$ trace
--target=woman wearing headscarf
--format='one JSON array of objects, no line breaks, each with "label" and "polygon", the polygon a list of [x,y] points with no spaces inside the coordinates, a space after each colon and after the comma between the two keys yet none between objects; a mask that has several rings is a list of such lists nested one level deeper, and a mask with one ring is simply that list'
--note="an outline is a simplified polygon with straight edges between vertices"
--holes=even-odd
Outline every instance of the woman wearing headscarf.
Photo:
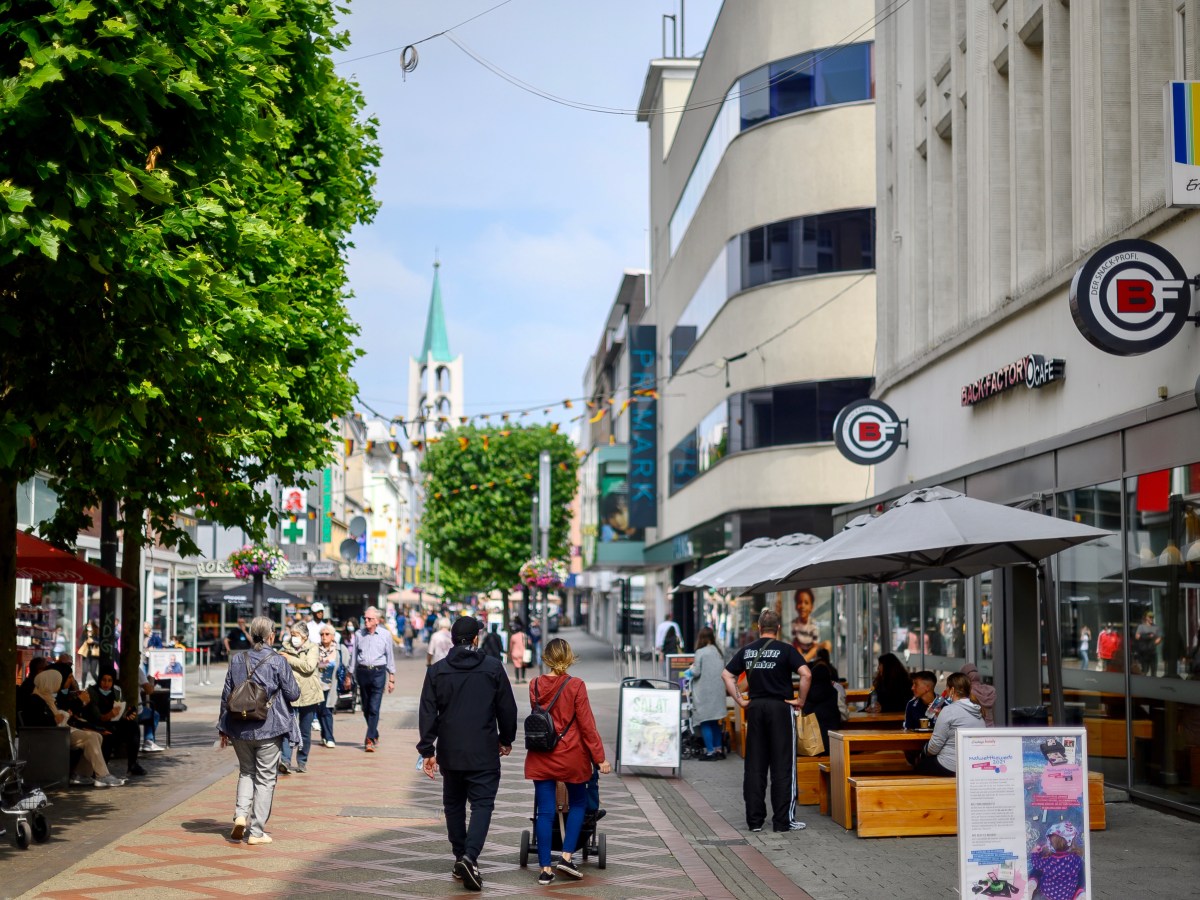
[{"label": "woman wearing headscarf", "polygon": [[830,667],[820,661],[810,666],[812,678],[805,704],[802,711],[803,715],[816,715],[824,747],[823,755],[829,755],[829,731],[841,725],[841,716],[838,703],[839,694],[835,688]]},{"label": "woman wearing headscarf", "polygon": [[[260,616],[250,622],[251,650],[241,653],[230,663],[222,692],[218,723],[221,745],[233,744],[239,764],[235,814],[230,840],[240,841],[245,837],[247,843],[254,845],[272,843],[264,829],[270,814],[284,736],[299,742],[299,730],[290,705],[300,699],[301,691],[290,667],[282,656],[271,649],[275,634],[272,619]],[[234,689],[250,677],[267,691],[269,705],[266,720],[236,718],[228,712],[229,698]]]},{"label": "woman wearing headscarf", "polygon": [[[33,691],[22,710],[23,725],[30,727],[66,727],[71,714],[59,710],[56,703],[56,696],[62,684],[62,674],[57,669],[49,668],[35,676]],[[82,749],[83,755],[71,779],[71,784],[85,784],[90,781],[95,787],[122,786],[126,781],[110,774],[103,756],[102,747],[102,737],[98,732],[70,727],[70,745],[72,749]]]},{"label": "woman wearing headscarf", "polygon": [[976,666],[972,663],[968,663],[960,669],[961,674],[966,675],[970,682],[970,699],[980,706],[985,726],[994,727],[994,714],[993,709],[995,702],[996,692],[994,687],[984,683]]},{"label": "woman wearing headscarf", "polygon": [[287,639],[280,650],[292,671],[301,693],[299,699],[293,702],[293,710],[299,721],[300,741],[295,750],[296,762],[292,763],[292,743],[285,737],[281,748],[280,775],[292,772],[304,773],[311,748],[312,725],[325,698],[318,669],[319,653],[318,646],[311,641],[308,626],[302,622],[293,625]]}]

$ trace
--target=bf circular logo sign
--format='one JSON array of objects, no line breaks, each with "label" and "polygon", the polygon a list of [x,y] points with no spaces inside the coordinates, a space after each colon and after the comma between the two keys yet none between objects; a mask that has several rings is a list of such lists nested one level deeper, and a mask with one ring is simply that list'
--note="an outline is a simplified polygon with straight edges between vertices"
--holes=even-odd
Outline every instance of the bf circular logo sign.
[{"label": "bf circular logo sign", "polygon": [[1070,307],[1075,324],[1090,343],[1110,354],[1128,356],[1140,354],[1162,347],[1175,337],[1187,322],[1191,307],[1190,288],[1186,273],[1174,256],[1158,245],[1143,240],[1122,240],[1107,245],[1090,257],[1076,272],[1070,288]]},{"label": "bf circular logo sign", "polygon": [[881,401],[866,399],[847,405],[838,414],[834,423],[834,440],[841,454],[853,462],[864,465],[876,464],[889,458],[901,444],[900,438],[902,422],[891,408]]}]

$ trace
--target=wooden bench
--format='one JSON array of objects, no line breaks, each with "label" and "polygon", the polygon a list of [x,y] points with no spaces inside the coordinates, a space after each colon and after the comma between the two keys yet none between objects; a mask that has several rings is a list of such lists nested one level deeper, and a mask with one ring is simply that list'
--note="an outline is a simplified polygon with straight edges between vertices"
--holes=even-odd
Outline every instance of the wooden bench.
[{"label": "wooden bench", "polygon": [[[860,761],[864,771],[874,774],[889,774],[902,775],[911,773],[912,769],[900,751],[886,751],[865,758]],[[822,815],[830,815],[830,763],[828,757],[814,757],[818,761],[816,778],[817,804]]]},{"label": "wooden bench", "polygon": [[[1083,723],[1087,734],[1088,756],[1100,758],[1126,758],[1126,720],[1122,718],[1085,717]],[[1151,739],[1153,732],[1152,722],[1148,719],[1137,719],[1133,721],[1133,739]]]},{"label": "wooden bench", "polygon": [[[858,837],[895,837],[957,834],[956,779],[925,776],[855,775],[849,779],[852,786]],[[1088,773],[1089,825],[1091,830],[1104,830],[1106,826],[1103,776],[1099,773]]]}]

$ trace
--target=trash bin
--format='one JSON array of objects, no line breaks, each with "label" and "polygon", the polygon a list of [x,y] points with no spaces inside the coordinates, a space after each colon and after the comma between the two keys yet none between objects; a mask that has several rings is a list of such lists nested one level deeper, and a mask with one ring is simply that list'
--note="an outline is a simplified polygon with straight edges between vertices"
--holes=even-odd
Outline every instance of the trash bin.
[{"label": "trash bin", "polygon": [[1049,708],[1045,705],[1032,706],[1015,707],[1010,709],[1010,722],[1013,727],[1049,727]]}]

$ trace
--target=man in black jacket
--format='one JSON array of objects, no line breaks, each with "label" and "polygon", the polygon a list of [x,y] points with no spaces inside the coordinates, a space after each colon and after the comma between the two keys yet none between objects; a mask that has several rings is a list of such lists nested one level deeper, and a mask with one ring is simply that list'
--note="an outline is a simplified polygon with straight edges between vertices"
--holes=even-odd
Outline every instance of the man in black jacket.
[{"label": "man in black jacket", "polygon": [[[455,858],[453,873],[470,890],[481,890],[483,882],[476,862],[486,840],[500,780],[500,757],[509,755],[515,737],[517,709],[512,689],[502,663],[477,651],[480,623],[472,617],[460,617],[451,628],[453,645],[446,658],[427,669],[419,709],[420,740],[416,748],[424,759],[423,770],[432,779],[440,769],[443,777],[443,804],[449,838]],[[472,808],[468,827],[465,806],[469,799]]]}]

